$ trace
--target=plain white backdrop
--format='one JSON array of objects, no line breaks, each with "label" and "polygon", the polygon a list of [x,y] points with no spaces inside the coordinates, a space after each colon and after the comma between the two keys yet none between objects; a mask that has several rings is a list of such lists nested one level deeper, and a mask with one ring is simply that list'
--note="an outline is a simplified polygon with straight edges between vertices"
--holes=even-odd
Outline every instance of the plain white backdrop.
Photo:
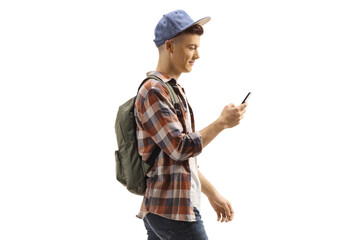
[{"label": "plain white backdrop", "polygon": [[245,117],[239,126],[223,131],[198,157],[201,172],[232,204],[236,214],[232,223],[216,223],[216,215],[203,194],[201,212],[209,239],[287,239],[360,239],[360,155],[359,151],[360,135],[359,91],[360,69],[360,9],[357,1],[344,0],[262,1],[82,1],[78,0],[48,1],[4,1],[0,2],[0,195],[0,238],[8,240],[21,239],[147,239],[142,221],[136,218],[142,198],[131,194],[115,179],[115,167],[114,152],[117,148],[114,127],[115,118],[118,106],[134,95],[146,72],[155,69],[157,62],[157,50],[153,42],[155,26],[164,13],[183,8],[195,20],[209,15],[213,18],[204,28],[205,32],[201,39],[200,56],[191,73],[182,75],[179,82],[185,89],[195,114],[197,130],[202,129],[216,119],[225,105],[230,103],[239,104],[248,92],[252,92]]}]

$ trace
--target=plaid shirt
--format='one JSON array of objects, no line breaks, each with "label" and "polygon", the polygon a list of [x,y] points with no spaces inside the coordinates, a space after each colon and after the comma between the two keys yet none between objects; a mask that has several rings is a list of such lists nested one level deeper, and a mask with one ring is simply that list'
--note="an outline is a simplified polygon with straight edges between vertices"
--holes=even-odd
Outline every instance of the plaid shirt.
[{"label": "plaid shirt", "polygon": [[[190,199],[191,183],[191,176],[189,162],[189,157],[195,157],[201,153],[203,144],[201,136],[199,132],[195,132],[194,120],[191,108],[186,102],[186,98],[184,90],[175,80],[168,76],[159,72],[150,72],[146,75],[156,75],[164,81],[178,87],[179,91],[175,90],[179,99],[182,118],[177,116],[168,91],[164,84],[159,81],[151,79],[145,82],[140,89],[135,102],[135,117],[137,128],[138,150],[144,162],[148,159],[157,144],[161,149],[160,153],[156,159],[154,165],[147,175],[147,187],[138,217],[143,219],[146,214],[150,212],[169,219],[185,221],[196,221],[196,219]],[[192,130],[188,118],[187,109],[190,110]]]}]

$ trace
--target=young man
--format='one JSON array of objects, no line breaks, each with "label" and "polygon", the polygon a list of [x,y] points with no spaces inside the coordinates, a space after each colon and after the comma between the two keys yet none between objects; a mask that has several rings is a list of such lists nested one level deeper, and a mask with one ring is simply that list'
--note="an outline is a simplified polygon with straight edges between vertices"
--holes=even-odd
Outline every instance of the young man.
[{"label": "young man", "polygon": [[218,119],[205,128],[199,131],[195,131],[194,120],[191,107],[187,101],[184,89],[177,83],[182,73],[191,71],[194,64],[199,57],[200,37],[203,33],[202,25],[206,24],[210,19],[210,16],[194,22],[183,10],[177,10],[163,16],[155,28],[155,37],[154,41],[159,51],[159,59],[156,71],[147,73],[158,76],[164,82],[169,82],[175,91],[180,103],[180,112],[175,109],[172,103],[170,94],[162,82],[151,79],[145,82],[139,91],[135,104],[135,116],[137,127],[138,150],[144,161],[148,160],[156,145],[162,149],[155,160],[154,165],[148,174],[147,188],[138,217],[143,219],[150,240],[159,239],[208,239],[199,213],[201,191],[205,194],[217,214],[218,221],[225,222],[231,221],[234,216],[234,212],[229,201],[222,197],[198,169],[196,156],[224,129],[233,127],[239,124],[245,112],[246,103],[239,106],[231,104],[225,106]]}]

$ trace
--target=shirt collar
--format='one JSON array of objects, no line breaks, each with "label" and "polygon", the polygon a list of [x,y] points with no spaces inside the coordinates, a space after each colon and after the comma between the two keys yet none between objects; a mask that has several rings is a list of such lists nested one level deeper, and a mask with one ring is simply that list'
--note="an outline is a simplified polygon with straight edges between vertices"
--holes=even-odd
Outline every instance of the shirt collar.
[{"label": "shirt collar", "polygon": [[163,73],[156,71],[151,71],[147,73],[147,76],[152,75],[154,75],[158,77],[163,81],[165,82],[165,83],[170,81],[173,80],[174,80],[176,84],[176,80],[170,76],[164,73]]}]

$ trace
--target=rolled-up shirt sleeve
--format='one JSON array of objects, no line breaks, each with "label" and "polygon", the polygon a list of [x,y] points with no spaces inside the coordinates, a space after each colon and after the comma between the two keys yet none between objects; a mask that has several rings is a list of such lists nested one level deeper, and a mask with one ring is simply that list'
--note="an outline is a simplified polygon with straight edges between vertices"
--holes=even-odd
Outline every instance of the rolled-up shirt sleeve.
[{"label": "rolled-up shirt sleeve", "polygon": [[169,99],[162,90],[156,87],[152,87],[143,94],[145,94],[141,106],[141,114],[139,119],[144,130],[159,147],[169,156],[176,161],[181,161],[189,159],[191,157],[195,157],[201,153],[203,146],[202,137],[198,131],[192,132],[185,134],[183,127],[176,114],[174,107]]}]

